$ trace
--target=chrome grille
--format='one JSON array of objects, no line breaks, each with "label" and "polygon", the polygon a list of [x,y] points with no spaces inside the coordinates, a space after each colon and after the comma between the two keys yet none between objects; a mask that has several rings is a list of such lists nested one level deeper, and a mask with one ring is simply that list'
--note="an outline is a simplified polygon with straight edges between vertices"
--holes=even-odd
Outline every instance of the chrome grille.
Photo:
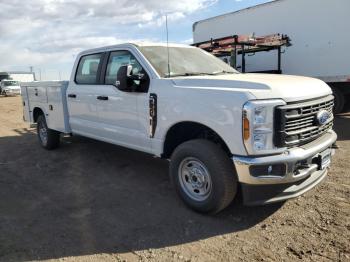
[{"label": "chrome grille", "polygon": [[[315,100],[297,103],[293,103],[278,107],[275,112],[275,146],[285,146],[289,147],[301,145],[312,141],[331,129],[333,125],[333,113],[332,113],[334,102],[334,98],[332,95]],[[327,123],[323,125],[319,125],[317,122],[317,114],[324,109],[329,112],[331,117]]]}]

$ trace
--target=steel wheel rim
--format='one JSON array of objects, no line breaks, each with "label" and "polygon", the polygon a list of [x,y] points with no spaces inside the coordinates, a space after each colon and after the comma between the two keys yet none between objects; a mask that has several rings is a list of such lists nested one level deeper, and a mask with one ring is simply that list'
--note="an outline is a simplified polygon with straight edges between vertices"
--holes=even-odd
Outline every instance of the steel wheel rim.
[{"label": "steel wheel rim", "polygon": [[47,133],[47,129],[42,122],[41,124],[40,122],[39,127],[39,135],[41,140],[44,145],[48,144],[47,143],[48,138],[46,137],[48,136]]},{"label": "steel wheel rim", "polygon": [[211,192],[212,188],[212,183],[210,174],[208,170],[204,164],[199,160],[193,157],[189,157],[182,160],[179,166],[178,172],[179,180],[182,189],[186,194],[187,196],[196,201],[202,201],[206,200],[209,196]]}]

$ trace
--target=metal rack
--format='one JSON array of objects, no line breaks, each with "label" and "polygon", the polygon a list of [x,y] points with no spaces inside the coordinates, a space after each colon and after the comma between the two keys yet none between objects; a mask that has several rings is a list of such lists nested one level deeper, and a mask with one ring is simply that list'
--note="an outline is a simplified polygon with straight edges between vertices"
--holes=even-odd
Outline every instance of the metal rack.
[{"label": "metal rack", "polygon": [[236,35],[215,39],[211,39],[208,41],[201,42],[193,44],[193,45],[209,52],[218,57],[230,57],[229,64],[236,69],[238,69],[237,64],[237,56],[240,55],[242,60],[241,65],[241,70],[244,74],[246,71],[246,55],[249,54],[253,55],[258,52],[267,52],[273,50],[277,50],[278,52],[277,70],[270,70],[260,71],[258,72],[282,74],[281,65],[281,56],[283,52],[282,49],[283,46],[291,46],[290,39],[287,35],[279,34],[274,34],[260,37],[241,35]]}]

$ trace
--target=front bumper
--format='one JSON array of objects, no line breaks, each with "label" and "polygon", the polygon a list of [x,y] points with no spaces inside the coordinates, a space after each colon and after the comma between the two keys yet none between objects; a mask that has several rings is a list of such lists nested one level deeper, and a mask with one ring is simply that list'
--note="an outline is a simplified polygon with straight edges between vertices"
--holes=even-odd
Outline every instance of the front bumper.
[{"label": "front bumper", "polygon": [[[266,204],[281,201],[301,195],[315,186],[325,178],[327,173],[327,168],[321,167],[317,161],[321,153],[329,149],[333,156],[334,150],[330,148],[335,143],[337,136],[334,131],[329,131],[321,137],[310,143],[300,147],[292,148],[282,154],[258,157],[251,157],[235,156],[232,158],[235,166],[239,181],[241,184],[243,196],[243,200],[245,204],[250,205]],[[264,172],[265,168],[273,170],[276,166],[280,174]]]},{"label": "front bumper", "polygon": [[4,95],[6,93],[8,95],[19,95],[21,94],[21,90],[19,89],[10,89],[6,90],[3,90]]}]

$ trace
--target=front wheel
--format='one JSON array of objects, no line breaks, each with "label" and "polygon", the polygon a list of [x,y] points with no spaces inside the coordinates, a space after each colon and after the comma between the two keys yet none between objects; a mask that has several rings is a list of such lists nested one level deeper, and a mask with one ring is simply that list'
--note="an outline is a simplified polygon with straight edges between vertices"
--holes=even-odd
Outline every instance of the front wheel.
[{"label": "front wheel", "polygon": [[46,120],[44,115],[40,115],[38,118],[37,123],[37,132],[39,141],[42,147],[46,149],[51,150],[56,148],[59,147],[60,141],[60,133],[57,131],[48,128],[47,125]]},{"label": "front wheel", "polygon": [[237,190],[237,179],[232,162],[225,152],[217,145],[210,141],[201,139],[197,139],[186,142],[177,147],[172,155],[170,165],[170,173],[171,179],[180,198],[191,208],[199,212],[206,213],[217,213],[229,205],[235,197]]}]

